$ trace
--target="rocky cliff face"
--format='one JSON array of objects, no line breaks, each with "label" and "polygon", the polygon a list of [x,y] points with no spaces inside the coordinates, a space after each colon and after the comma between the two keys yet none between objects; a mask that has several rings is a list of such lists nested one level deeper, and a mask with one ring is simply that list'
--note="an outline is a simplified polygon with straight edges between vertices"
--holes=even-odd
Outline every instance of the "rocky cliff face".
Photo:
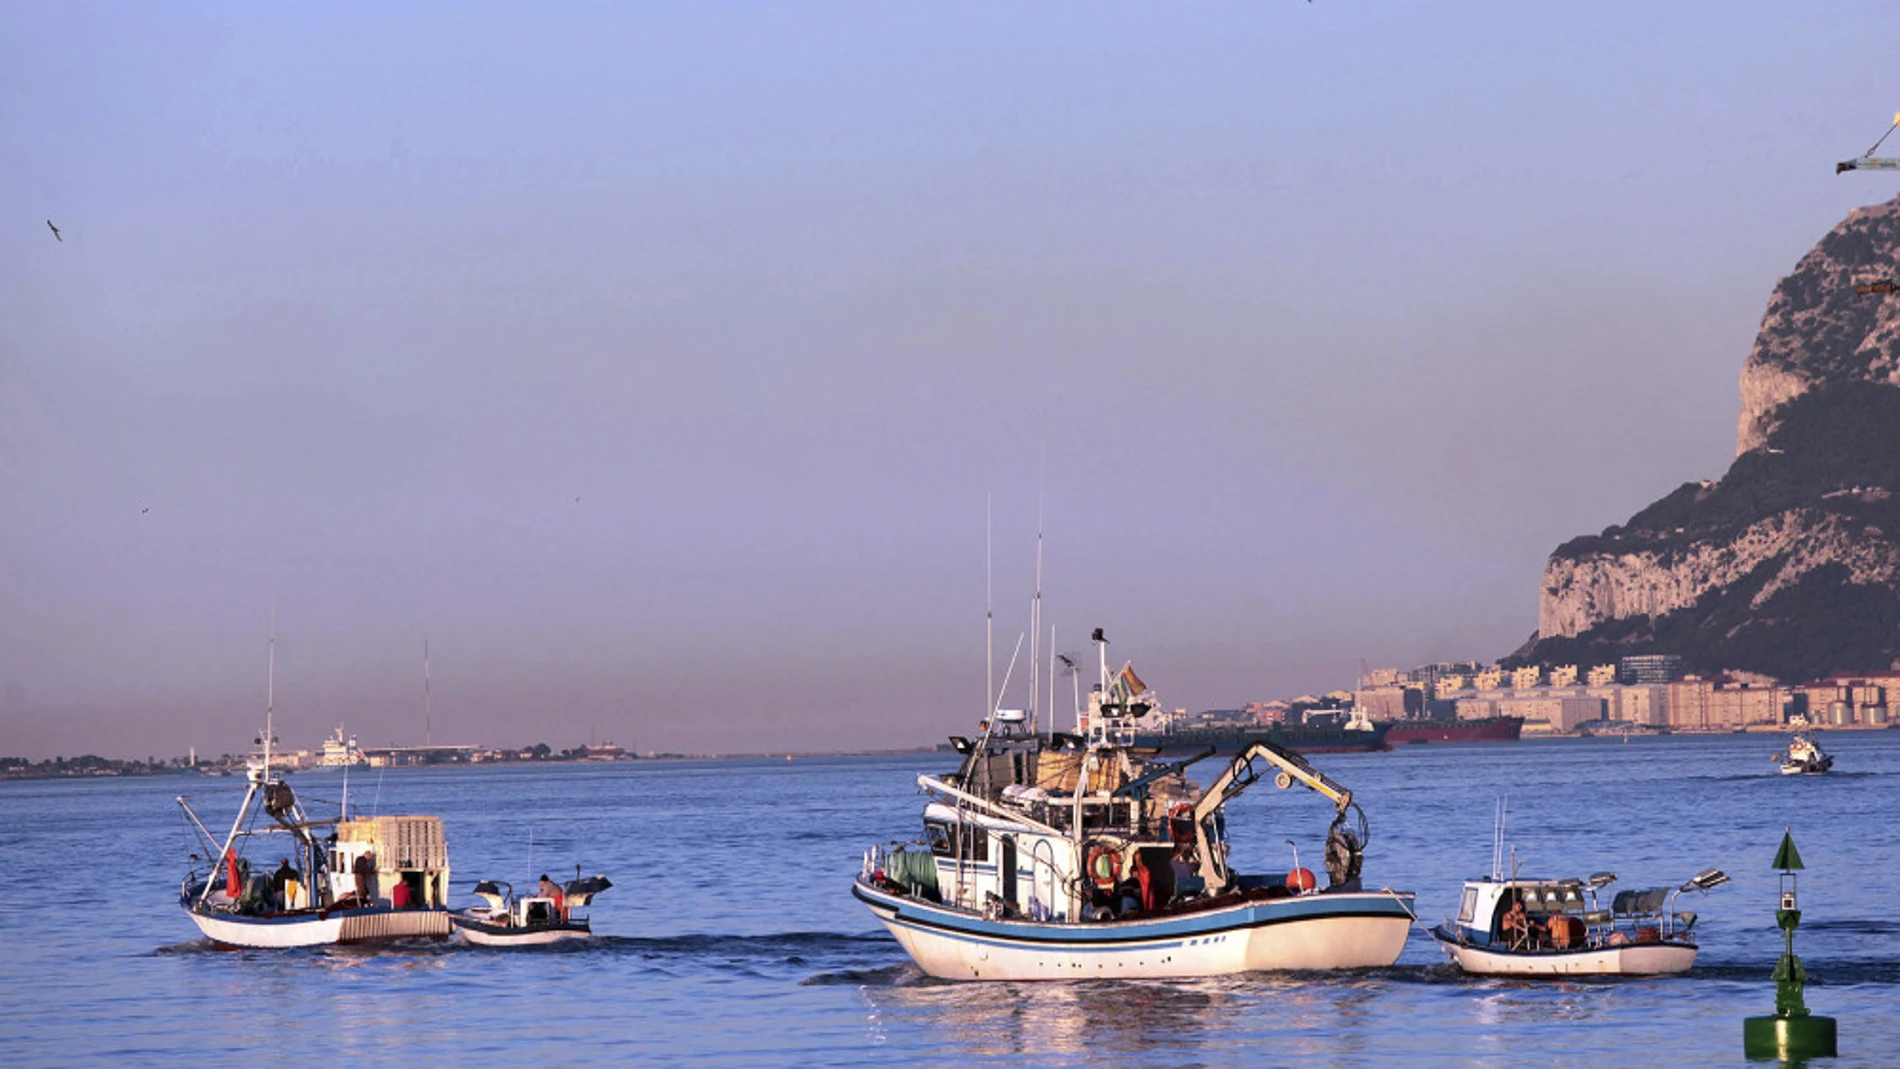
[{"label": "rocky cliff face", "polygon": [[1741,411],[1738,428],[1737,455],[1762,447],[1775,424],[1777,409],[1819,384],[1853,381],[1876,381],[1900,385],[1900,300],[1856,295],[1856,285],[1893,278],[1900,269],[1900,198],[1881,205],[1856,210],[1824,237],[1775,288],[1741,377]]},{"label": "rocky cliff face", "polygon": [[1634,652],[1675,652],[1697,670],[1750,670],[1796,681],[1832,672],[1885,668],[1900,658],[1900,371],[1900,294],[1858,296],[1855,286],[1893,277],[1900,268],[1900,198],[1887,204],[1856,211],[1820,241],[1776,288],[1743,371],[1737,459],[1721,480],[1686,484],[1621,525],[1559,546],[1544,568],[1537,638],[1518,656],[1541,661],[1599,661]]}]

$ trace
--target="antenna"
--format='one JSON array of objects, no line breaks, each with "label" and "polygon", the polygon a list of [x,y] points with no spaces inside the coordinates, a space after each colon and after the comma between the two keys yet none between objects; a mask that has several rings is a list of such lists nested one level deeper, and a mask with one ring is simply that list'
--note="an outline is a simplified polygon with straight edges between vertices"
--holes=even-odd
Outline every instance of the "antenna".
[{"label": "antenna", "polygon": [[[1506,826],[1508,802],[1505,796],[1499,795],[1494,808],[1494,830],[1493,853],[1491,869],[1491,877],[1493,881],[1501,881],[1504,877],[1503,867],[1506,836],[1505,830]],[[1513,858],[1513,870],[1515,866]]]},{"label": "antenna", "polygon": [[1056,626],[1050,625],[1050,631],[1048,685],[1048,709],[1050,720],[1048,731],[1051,743],[1056,732],[1055,699],[1056,673]]},{"label": "antenna", "polygon": [[425,746],[432,746],[432,700],[430,680],[430,665],[429,642],[425,637]]},{"label": "antenna", "polygon": [[993,494],[986,490],[985,591],[986,619],[986,684],[985,715],[987,719],[995,707],[993,617],[993,561],[992,544],[993,522]]}]

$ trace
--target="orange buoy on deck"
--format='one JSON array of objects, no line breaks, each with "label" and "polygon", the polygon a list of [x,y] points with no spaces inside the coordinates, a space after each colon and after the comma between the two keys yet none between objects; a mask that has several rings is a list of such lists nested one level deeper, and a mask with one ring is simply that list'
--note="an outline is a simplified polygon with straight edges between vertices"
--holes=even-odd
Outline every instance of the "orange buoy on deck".
[{"label": "orange buoy on deck", "polygon": [[1298,867],[1291,870],[1286,876],[1285,885],[1289,890],[1296,892],[1305,892],[1315,889],[1317,885],[1315,874],[1309,869],[1302,867]]}]

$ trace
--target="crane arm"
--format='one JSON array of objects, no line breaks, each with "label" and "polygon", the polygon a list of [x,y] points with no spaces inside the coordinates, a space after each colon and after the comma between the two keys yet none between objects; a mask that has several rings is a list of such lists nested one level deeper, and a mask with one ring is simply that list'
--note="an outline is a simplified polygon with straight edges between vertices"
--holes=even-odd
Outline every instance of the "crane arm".
[{"label": "crane arm", "polygon": [[1900,170],[1900,158],[1864,156],[1836,163],[1836,173],[1839,174],[1854,170]]},{"label": "crane arm", "polygon": [[1223,859],[1216,857],[1207,833],[1208,824],[1214,813],[1260,779],[1261,772],[1254,764],[1258,758],[1279,769],[1275,782],[1285,789],[1297,781],[1332,801],[1341,815],[1352,805],[1352,793],[1315,769],[1298,754],[1270,742],[1258,739],[1241,751],[1203,793],[1193,812],[1197,852],[1202,876],[1209,888],[1224,886],[1228,875]]}]

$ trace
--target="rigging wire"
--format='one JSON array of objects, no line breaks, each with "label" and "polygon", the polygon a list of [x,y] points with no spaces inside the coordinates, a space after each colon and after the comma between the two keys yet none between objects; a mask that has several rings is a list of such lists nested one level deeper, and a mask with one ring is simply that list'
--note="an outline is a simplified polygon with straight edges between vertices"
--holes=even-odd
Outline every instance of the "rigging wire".
[{"label": "rigging wire", "polygon": [[1900,113],[1896,113],[1896,121],[1863,155],[1871,158],[1884,142],[1896,129],[1900,129]]}]

